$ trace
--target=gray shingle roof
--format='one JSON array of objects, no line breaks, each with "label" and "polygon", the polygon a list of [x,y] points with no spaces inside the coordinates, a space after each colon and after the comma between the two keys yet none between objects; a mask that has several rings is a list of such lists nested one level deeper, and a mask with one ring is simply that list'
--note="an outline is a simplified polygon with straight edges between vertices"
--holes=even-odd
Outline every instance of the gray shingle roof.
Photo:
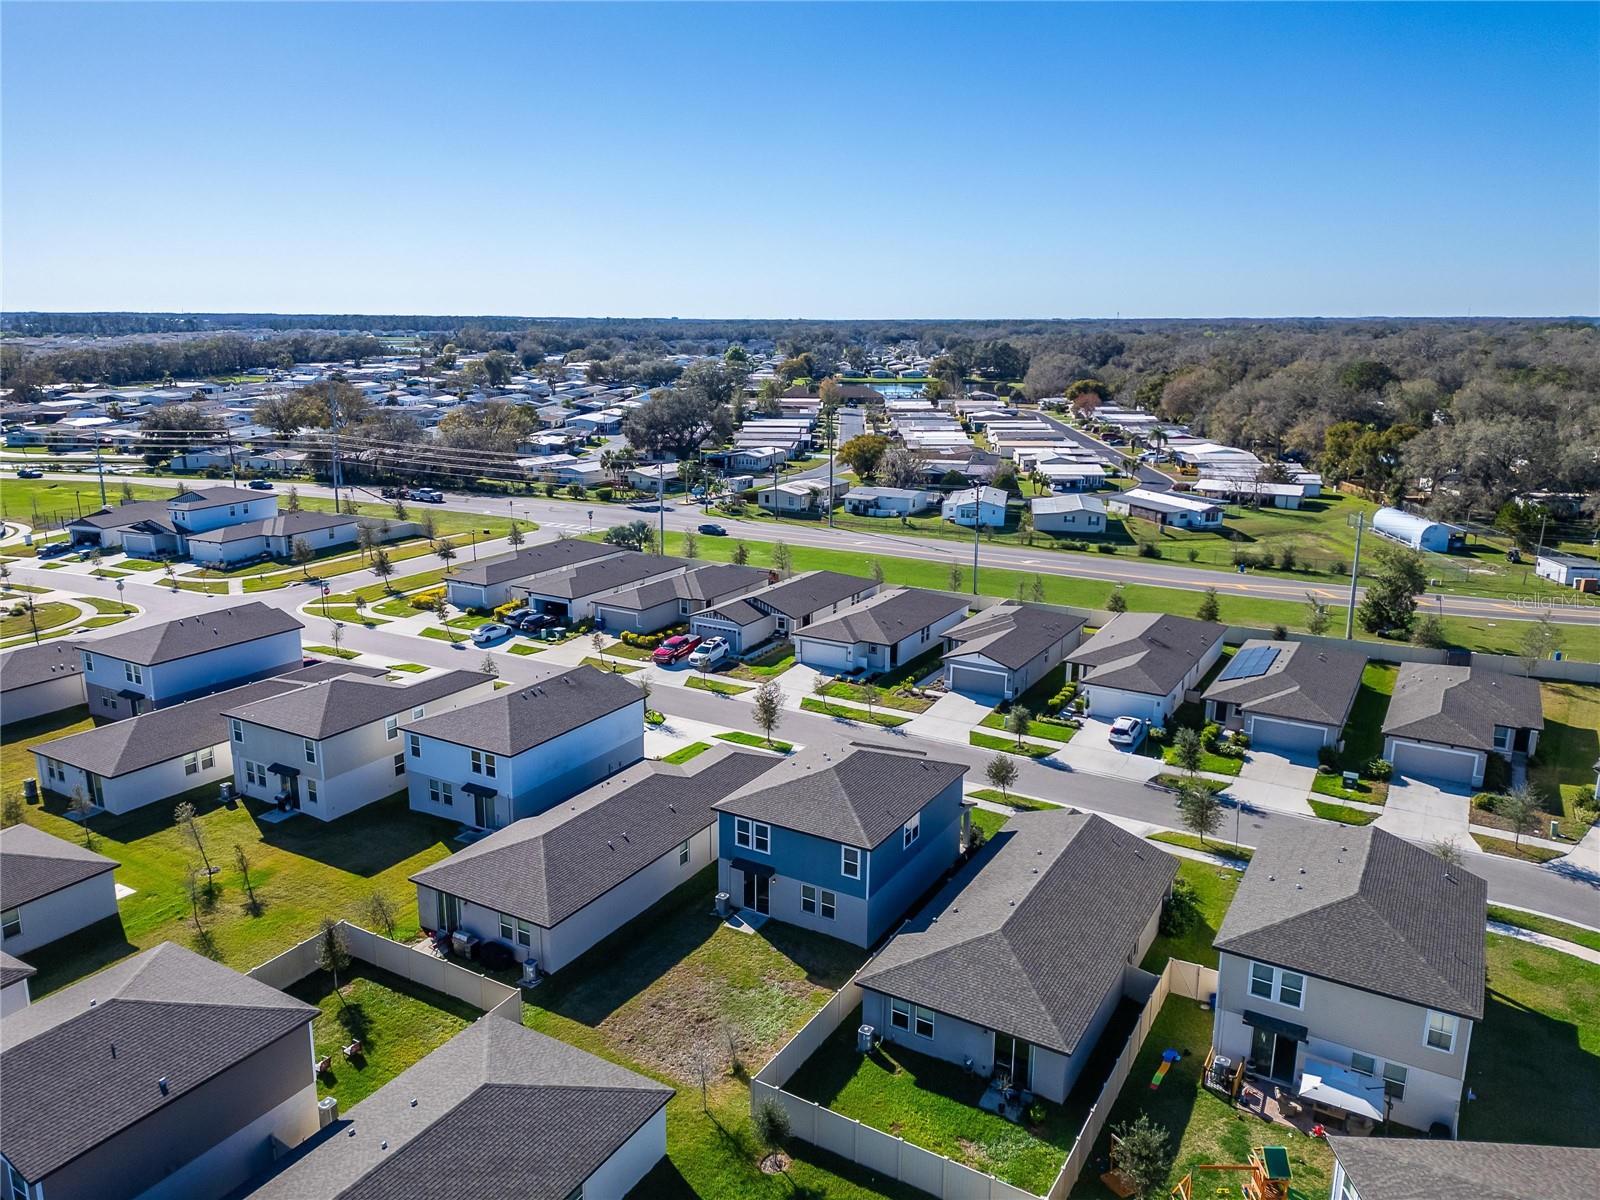
[{"label": "gray shingle roof", "polygon": [[410,732],[505,756],[521,753],[633,704],[643,704],[642,692],[622,675],[581,665],[524,688],[505,690],[462,708],[427,717],[408,726]]},{"label": "gray shingle roof", "polygon": [[719,620],[736,625],[742,628],[756,623],[768,615],[763,613],[745,600],[740,599],[720,605],[713,609],[697,615]]},{"label": "gray shingle roof", "polygon": [[824,570],[803,573],[746,597],[755,607],[797,619],[874,589],[872,580]]},{"label": "gray shingle roof", "polygon": [[862,969],[857,982],[875,990],[1017,1036],[1067,1055],[1074,1053],[1109,991],[1119,990],[1124,970],[1177,872],[1178,860],[1096,815],[1058,810],[1019,813]]},{"label": "gray shingle roof", "polygon": [[0,950],[0,987],[6,987],[36,974],[36,969],[19,959]]},{"label": "gray shingle roof", "polygon": [[1367,660],[1364,655],[1301,643],[1248,639],[1237,653],[1271,646],[1279,651],[1265,673],[1253,677],[1232,679],[1218,678],[1205,690],[1204,699],[1239,704],[1249,713],[1343,727],[1358,693]]},{"label": "gray shingle roof", "polygon": [[452,579],[457,582],[480,585],[493,585],[585,561],[597,560],[623,553],[619,548],[576,539],[565,539],[531,546],[524,546],[512,552],[464,565],[453,574]]},{"label": "gray shingle roof", "polygon": [[742,594],[763,584],[768,578],[767,569],[731,564],[713,564],[695,568],[680,574],[648,581],[636,588],[604,598],[605,607],[642,610],[676,599],[688,599],[701,608],[727,597]]},{"label": "gray shingle roof", "polygon": [[852,747],[842,754],[818,747],[790,756],[777,767],[715,805],[716,809],[870,850],[899,829],[937,795],[963,778],[968,766],[896,751]]},{"label": "gray shingle roof", "polygon": [[1213,944],[1220,950],[1437,1010],[1479,1019],[1484,1011],[1486,884],[1477,876],[1382,830],[1315,823],[1264,835]]},{"label": "gray shingle roof", "polygon": [[946,631],[944,637],[960,643],[944,657],[980,655],[1013,670],[1020,668],[1059,643],[1075,636],[1085,623],[1083,619],[1056,608],[1035,604],[1007,603],[991,607]]},{"label": "gray shingle roof", "polygon": [[1539,686],[1533,678],[1490,670],[1405,662],[1400,667],[1382,730],[1383,734],[1473,749],[1492,750],[1494,726],[1540,729],[1544,726]]},{"label": "gray shingle roof", "polygon": [[967,600],[942,593],[915,588],[894,588],[879,594],[829,619],[795,632],[795,636],[844,644],[864,643],[893,645],[944,618],[967,610]]},{"label": "gray shingle roof", "polygon": [[[0,1054],[0,1142],[8,1159],[29,1181],[37,1181],[314,1019],[317,1009],[181,947],[165,942],[5,1017],[5,1045]],[[169,1082],[165,1093],[156,1085],[163,1077]]]},{"label": "gray shingle roof", "polygon": [[1069,661],[1090,668],[1085,676],[1087,683],[1160,696],[1170,693],[1223,636],[1226,629],[1220,624],[1160,613],[1122,613],[1067,656]]},{"label": "gray shingle roof", "polygon": [[355,676],[340,676],[284,693],[243,700],[225,710],[225,715],[304,738],[323,739],[405,712],[428,703],[492,681],[494,676],[470,671],[451,671],[403,684]]},{"label": "gray shingle roof", "polygon": [[713,804],[777,765],[772,756],[718,748],[680,766],[653,761],[639,763],[548,812],[517,821],[412,877],[413,881],[550,928],[570,916],[714,821]]},{"label": "gray shingle roof", "polygon": [[1362,1200],[1590,1200],[1600,1176],[1600,1149],[1404,1138],[1364,1138],[1330,1135],[1327,1142]]},{"label": "gray shingle roof", "polygon": [[515,586],[531,595],[571,600],[635,583],[657,576],[681,570],[689,565],[687,559],[632,552],[623,555],[561,568],[522,581]]},{"label": "gray shingle roof", "polygon": [[0,654],[0,694],[7,693],[54,679],[82,675],[82,663],[79,650],[83,642],[58,640],[50,643],[16,649]]},{"label": "gray shingle roof", "polygon": [[0,909],[8,909],[25,904],[116,868],[116,861],[31,826],[20,824],[0,830]]},{"label": "gray shingle roof", "polygon": [[68,527],[86,526],[101,530],[128,527],[146,520],[153,520],[167,525],[168,501],[135,501],[90,514],[68,523]]},{"label": "gray shingle roof", "polygon": [[149,666],[238,645],[281,633],[302,629],[304,625],[288,613],[260,602],[247,602],[206,613],[146,626],[92,641],[84,647],[96,654]]},{"label": "gray shingle roof", "polygon": [[509,1020],[485,1016],[349,1110],[344,1119],[304,1145],[269,1178],[243,1194],[253,1200],[564,1200],[671,1099],[674,1090]]},{"label": "gray shingle roof", "polygon": [[168,506],[184,509],[202,508],[231,503],[242,503],[259,498],[260,493],[249,490],[224,486],[205,489],[190,489],[165,502]]},{"label": "gray shingle roof", "polygon": [[359,518],[341,514],[307,511],[280,514],[275,517],[238,523],[213,530],[187,535],[189,541],[210,542],[228,542],[260,536],[296,536],[344,526],[357,522]]}]

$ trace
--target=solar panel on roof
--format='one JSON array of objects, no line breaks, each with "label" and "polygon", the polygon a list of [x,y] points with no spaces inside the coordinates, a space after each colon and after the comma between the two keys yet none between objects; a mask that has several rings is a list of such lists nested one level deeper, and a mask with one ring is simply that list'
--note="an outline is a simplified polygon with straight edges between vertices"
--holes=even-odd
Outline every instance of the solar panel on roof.
[{"label": "solar panel on roof", "polygon": [[1219,681],[1260,677],[1272,668],[1280,649],[1273,646],[1260,646],[1250,648],[1237,652],[1219,676]]}]

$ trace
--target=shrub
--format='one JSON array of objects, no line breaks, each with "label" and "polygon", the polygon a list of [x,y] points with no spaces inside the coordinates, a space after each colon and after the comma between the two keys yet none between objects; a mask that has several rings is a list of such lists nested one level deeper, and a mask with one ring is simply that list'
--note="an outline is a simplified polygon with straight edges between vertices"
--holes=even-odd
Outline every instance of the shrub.
[{"label": "shrub", "polygon": [[1274,640],[1281,641],[1287,640],[1288,636],[1288,630],[1286,625],[1278,624],[1273,626],[1272,635]]},{"label": "shrub", "polygon": [[406,599],[409,605],[418,611],[426,611],[436,607],[438,601],[446,597],[446,590],[443,586],[412,594]]},{"label": "shrub", "polygon": [[1199,898],[1192,885],[1181,877],[1174,881],[1171,893],[1164,902],[1159,919],[1159,931],[1163,936],[1172,937],[1182,936],[1196,927],[1202,916]]},{"label": "shrub", "polygon": [[1202,729],[1202,743],[1208,751],[1216,752],[1220,742],[1221,726],[1216,722],[1207,722]]},{"label": "shrub", "polygon": [[1162,553],[1161,548],[1153,542],[1147,541],[1140,541],[1137,552],[1139,557],[1150,558],[1162,558]]},{"label": "shrub", "polygon": [[1472,807],[1486,811],[1493,812],[1498,798],[1496,794],[1485,791],[1481,791],[1474,794],[1472,798]]},{"label": "shrub", "polygon": [[1293,571],[1296,566],[1296,554],[1292,545],[1285,545],[1280,548],[1279,555],[1279,565],[1283,571]]},{"label": "shrub", "polygon": [[556,483],[551,482],[543,485],[545,496],[553,498],[557,495],[558,487]]},{"label": "shrub", "polygon": [[1484,790],[1499,793],[1503,793],[1509,789],[1510,781],[1509,763],[1497,754],[1489,753],[1487,760],[1483,783]]},{"label": "shrub", "polygon": [[1117,546],[1106,542],[1102,542],[1097,544],[1096,548],[1098,552],[1105,554],[1117,554]]},{"label": "shrub", "polygon": [[595,488],[595,493],[598,499],[602,502],[611,502],[614,495],[614,489],[606,484]]},{"label": "shrub", "polygon": [[1329,769],[1329,774],[1339,763],[1339,752],[1335,746],[1325,745],[1318,749],[1319,773],[1324,767]]},{"label": "shrub", "polygon": [[1329,572],[1336,575],[1343,575],[1348,573],[1348,564],[1345,560],[1339,559],[1335,559],[1329,565]]},{"label": "shrub", "polygon": [[1160,746],[1166,743],[1171,737],[1171,729],[1165,726],[1151,726],[1147,731],[1147,738],[1154,745]]},{"label": "shrub", "polygon": [[1191,547],[1187,550],[1186,554],[1188,561],[1192,563],[1198,561],[1199,557],[1199,551],[1197,548]]},{"label": "shrub", "polygon": [[1381,758],[1375,758],[1367,765],[1366,774],[1374,780],[1383,781],[1389,780],[1393,773],[1393,767],[1390,762]]}]

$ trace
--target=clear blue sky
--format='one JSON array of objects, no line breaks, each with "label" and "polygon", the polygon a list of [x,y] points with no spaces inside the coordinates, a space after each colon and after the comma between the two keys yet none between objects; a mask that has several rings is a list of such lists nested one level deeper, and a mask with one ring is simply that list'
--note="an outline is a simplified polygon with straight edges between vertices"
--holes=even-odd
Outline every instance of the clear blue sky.
[{"label": "clear blue sky", "polygon": [[955,6],[81,5],[6,3],[3,10],[3,273],[5,308],[814,317],[1596,314],[1600,309],[1600,5]]}]

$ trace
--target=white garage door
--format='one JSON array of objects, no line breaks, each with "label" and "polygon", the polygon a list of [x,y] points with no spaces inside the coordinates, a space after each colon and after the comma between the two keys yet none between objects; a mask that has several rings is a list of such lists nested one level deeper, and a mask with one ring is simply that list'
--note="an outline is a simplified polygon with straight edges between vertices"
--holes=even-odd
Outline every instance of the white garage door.
[{"label": "white garage door", "polygon": [[1395,774],[1472,785],[1477,763],[1477,755],[1471,752],[1451,750],[1446,748],[1413,743],[1395,743],[1393,762]]},{"label": "white garage door", "polygon": [[850,648],[840,644],[797,637],[794,641],[797,660],[804,665],[825,671],[844,672],[867,664],[852,661],[849,657]]},{"label": "white garage door", "polygon": [[979,669],[950,663],[949,670],[949,686],[952,690],[965,693],[997,697],[1003,697],[1005,693],[1006,677],[1004,673]]},{"label": "white garage door", "polygon": [[1255,717],[1251,726],[1251,744],[1256,747],[1287,753],[1296,753],[1314,756],[1324,743],[1324,731],[1321,727],[1263,717]]}]

